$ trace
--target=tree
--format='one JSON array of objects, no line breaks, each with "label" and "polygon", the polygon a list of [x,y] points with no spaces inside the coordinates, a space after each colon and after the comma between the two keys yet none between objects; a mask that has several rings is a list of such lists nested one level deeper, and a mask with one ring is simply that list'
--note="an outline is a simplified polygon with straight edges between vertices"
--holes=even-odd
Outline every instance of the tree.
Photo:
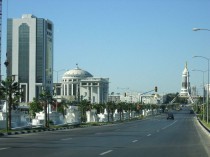
[{"label": "tree", "polygon": [[56,102],[57,107],[57,111],[61,113],[62,113],[62,114],[64,118],[65,113],[65,110],[68,106],[65,100],[63,98],[60,103]]},{"label": "tree", "polygon": [[87,117],[86,116],[86,111],[91,110],[92,106],[90,102],[91,101],[83,100],[78,104],[80,105],[78,105],[81,112],[81,120],[82,122],[86,122]]},{"label": "tree", "polygon": [[117,109],[120,114],[120,122],[122,120],[123,108],[123,106],[126,104],[123,102],[121,102],[117,104]]},{"label": "tree", "polygon": [[116,108],[115,103],[113,102],[107,102],[106,107],[107,107],[108,117],[108,123],[110,121],[109,116],[110,118],[110,114],[111,112],[112,122],[114,118],[113,117],[114,111]]},{"label": "tree", "polygon": [[7,77],[6,79],[1,81],[0,90],[0,92],[1,98],[6,100],[7,102],[8,108],[8,112],[7,119],[8,117],[7,124],[7,130],[11,130],[11,117],[12,119],[11,113],[12,109],[14,109],[19,103],[20,98],[22,94],[20,87],[18,82],[15,82],[13,77]]},{"label": "tree", "polygon": [[100,104],[93,104],[93,106],[92,107],[97,110],[97,114],[103,113],[105,108],[105,104],[104,104],[98,103]]},{"label": "tree", "polygon": [[[51,93],[47,90],[43,90],[43,92],[39,95],[39,99],[42,103],[44,107],[45,119],[45,127],[49,127],[49,116],[47,112],[47,107],[49,103],[51,103],[53,99]],[[49,108],[48,109],[49,111]]]},{"label": "tree", "polygon": [[34,98],[32,103],[31,101],[29,104],[29,112],[32,118],[36,117],[35,116],[35,113],[38,112],[42,111],[43,109],[43,107],[41,103],[40,104],[40,100],[39,102],[38,100]]}]

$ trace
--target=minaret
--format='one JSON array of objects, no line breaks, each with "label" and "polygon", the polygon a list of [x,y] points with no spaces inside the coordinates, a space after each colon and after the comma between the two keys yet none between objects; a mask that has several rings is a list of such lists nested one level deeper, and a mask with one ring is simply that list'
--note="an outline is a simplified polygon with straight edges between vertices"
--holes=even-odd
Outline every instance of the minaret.
[{"label": "minaret", "polygon": [[187,63],[186,61],[185,67],[182,73],[182,85],[180,95],[182,97],[188,97],[190,93],[190,87],[189,76],[189,72],[187,67]]}]

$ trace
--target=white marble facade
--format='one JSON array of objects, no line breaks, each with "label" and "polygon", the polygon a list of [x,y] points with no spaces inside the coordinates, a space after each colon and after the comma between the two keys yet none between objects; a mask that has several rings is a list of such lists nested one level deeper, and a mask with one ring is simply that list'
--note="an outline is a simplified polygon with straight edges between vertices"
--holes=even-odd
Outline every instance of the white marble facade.
[{"label": "white marble facade", "polygon": [[84,100],[88,100],[92,103],[104,103],[108,102],[109,82],[109,78],[93,77],[93,75],[86,71],[81,69],[78,66],[74,69],[69,70],[65,72],[62,78],[61,86],[58,82],[59,86],[55,85],[56,89],[53,89],[57,92],[57,97],[61,97],[67,100],[80,102],[80,101]]}]

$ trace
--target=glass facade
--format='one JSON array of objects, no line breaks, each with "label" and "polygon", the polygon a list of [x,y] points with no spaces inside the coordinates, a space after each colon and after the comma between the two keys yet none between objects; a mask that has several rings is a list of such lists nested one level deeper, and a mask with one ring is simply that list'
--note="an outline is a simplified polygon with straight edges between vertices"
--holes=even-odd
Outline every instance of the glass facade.
[{"label": "glass facade", "polygon": [[20,25],[19,30],[19,51],[18,49],[19,55],[18,60],[19,62],[18,69],[19,83],[28,83],[29,81],[29,32],[29,26],[26,24],[24,23]]},{"label": "glass facade", "polygon": [[42,83],[43,81],[44,67],[43,69],[44,65],[44,42],[45,44],[44,39],[44,25],[45,23],[43,19],[37,19],[36,34],[37,35],[36,42],[36,82],[38,83]]},{"label": "glass facade", "polygon": [[10,62],[7,69],[7,74],[11,76],[12,74],[12,61],[11,63],[12,57],[12,28],[13,26],[12,19],[8,19],[7,22],[7,50],[6,55],[9,62]]}]

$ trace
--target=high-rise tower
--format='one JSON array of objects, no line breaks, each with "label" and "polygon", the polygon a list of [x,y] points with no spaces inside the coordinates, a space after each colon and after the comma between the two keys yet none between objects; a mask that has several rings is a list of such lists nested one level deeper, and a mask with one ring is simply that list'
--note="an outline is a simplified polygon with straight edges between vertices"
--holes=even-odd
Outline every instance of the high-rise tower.
[{"label": "high-rise tower", "polygon": [[38,18],[30,14],[25,14],[19,19],[8,19],[7,26],[7,57],[8,63],[7,72],[8,76],[15,75],[15,81],[19,82],[21,87],[23,90],[24,96],[21,101],[24,102],[28,102],[33,100],[33,98],[38,97],[41,91],[41,90],[45,89],[51,91],[53,86],[53,27],[53,23],[50,21],[42,18]]},{"label": "high-rise tower", "polygon": [[187,65],[187,64],[186,62],[185,67],[182,73],[182,84],[180,93],[170,102],[171,104],[174,103],[177,97],[183,97],[188,99],[188,102],[194,103],[194,102],[191,96],[191,90],[190,86],[189,77],[190,76],[189,73]]},{"label": "high-rise tower", "polygon": [[185,67],[182,73],[182,83],[180,95],[182,97],[188,97],[190,93],[190,86],[189,77],[189,73],[187,65],[187,64],[186,62]]}]

